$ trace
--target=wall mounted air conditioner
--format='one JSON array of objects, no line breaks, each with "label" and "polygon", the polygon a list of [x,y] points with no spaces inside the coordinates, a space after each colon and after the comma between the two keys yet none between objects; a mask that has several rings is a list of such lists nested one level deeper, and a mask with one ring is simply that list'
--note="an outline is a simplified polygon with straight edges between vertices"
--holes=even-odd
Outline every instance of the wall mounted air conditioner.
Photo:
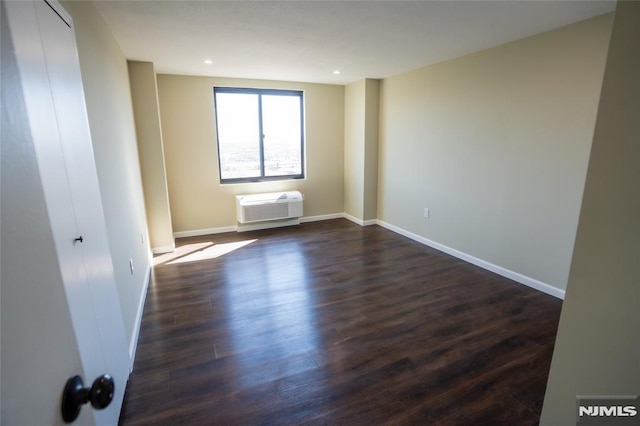
[{"label": "wall mounted air conditioner", "polygon": [[[237,220],[239,224],[248,224],[271,221],[279,221],[278,223],[274,223],[273,226],[286,226],[295,224],[299,224],[299,219],[303,214],[303,195],[298,191],[288,191],[284,192],[244,195],[236,195]],[[245,227],[238,226],[238,230],[250,230]],[[260,226],[260,228],[271,227],[268,223],[267,226]],[[260,229],[255,226],[250,229]]]}]

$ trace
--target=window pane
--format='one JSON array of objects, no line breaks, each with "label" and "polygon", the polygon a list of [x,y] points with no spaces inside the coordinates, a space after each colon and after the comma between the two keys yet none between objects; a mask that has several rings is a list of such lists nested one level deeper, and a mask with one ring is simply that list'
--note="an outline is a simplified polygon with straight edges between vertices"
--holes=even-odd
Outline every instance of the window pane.
[{"label": "window pane", "polygon": [[217,125],[221,179],[227,179],[257,177],[261,177],[260,164],[259,123],[258,112],[258,94],[216,93]]},{"label": "window pane", "polygon": [[300,97],[296,96],[272,95],[262,95],[262,108],[264,143],[264,156],[265,176],[302,175],[301,143],[301,106]]}]

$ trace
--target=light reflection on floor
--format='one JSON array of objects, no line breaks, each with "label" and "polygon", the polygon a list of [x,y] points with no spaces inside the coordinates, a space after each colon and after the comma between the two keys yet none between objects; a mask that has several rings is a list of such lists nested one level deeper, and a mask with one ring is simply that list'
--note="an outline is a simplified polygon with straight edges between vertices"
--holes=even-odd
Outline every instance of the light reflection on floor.
[{"label": "light reflection on floor", "polygon": [[173,252],[154,257],[154,266],[161,264],[177,264],[218,258],[250,244],[258,240],[256,238],[251,240],[247,240],[235,242],[216,244],[212,242],[197,243],[184,245],[179,247]]},{"label": "light reflection on floor", "polygon": [[[313,308],[314,304],[309,292],[306,259],[297,243],[292,243],[278,247],[260,247],[261,252],[242,259],[235,258],[225,263],[226,279],[229,289],[224,292],[226,296],[225,307],[229,318],[231,350],[247,372],[238,378],[246,387],[261,382],[261,371],[255,371],[256,358],[272,359],[271,368],[277,369],[282,376],[286,376],[289,368],[300,368],[283,362],[292,353],[316,350],[320,344],[314,318]],[[244,263],[251,263],[251,273],[242,274]],[[256,355],[256,349],[264,350],[262,355]]]}]

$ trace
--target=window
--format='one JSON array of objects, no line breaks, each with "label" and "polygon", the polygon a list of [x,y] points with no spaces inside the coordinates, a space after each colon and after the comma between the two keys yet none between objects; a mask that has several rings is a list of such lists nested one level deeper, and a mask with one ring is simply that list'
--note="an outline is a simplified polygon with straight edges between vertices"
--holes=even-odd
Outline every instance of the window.
[{"label": "window", "polygon": [[221,183],[245,182],[304,178],[303,95],[301,91],[261,89],[226,88],[216,87],[214,91],[214,105],[216,117],[218,154]]}]

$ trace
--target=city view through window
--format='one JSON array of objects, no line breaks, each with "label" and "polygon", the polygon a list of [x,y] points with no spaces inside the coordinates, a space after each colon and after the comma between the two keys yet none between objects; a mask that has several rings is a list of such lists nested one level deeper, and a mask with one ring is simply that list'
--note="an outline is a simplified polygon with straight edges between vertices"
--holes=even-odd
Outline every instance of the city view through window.
[{"label": "city view through window", "polygon": [[221,180],[259,180],[265,178],[295,178],[303,176],[303,141],[301,92],[283,93],[276,91],[260,91],[253,93],[246,91],[232,91],[228,93],[218,88],[215,95],[219,155]]}]

